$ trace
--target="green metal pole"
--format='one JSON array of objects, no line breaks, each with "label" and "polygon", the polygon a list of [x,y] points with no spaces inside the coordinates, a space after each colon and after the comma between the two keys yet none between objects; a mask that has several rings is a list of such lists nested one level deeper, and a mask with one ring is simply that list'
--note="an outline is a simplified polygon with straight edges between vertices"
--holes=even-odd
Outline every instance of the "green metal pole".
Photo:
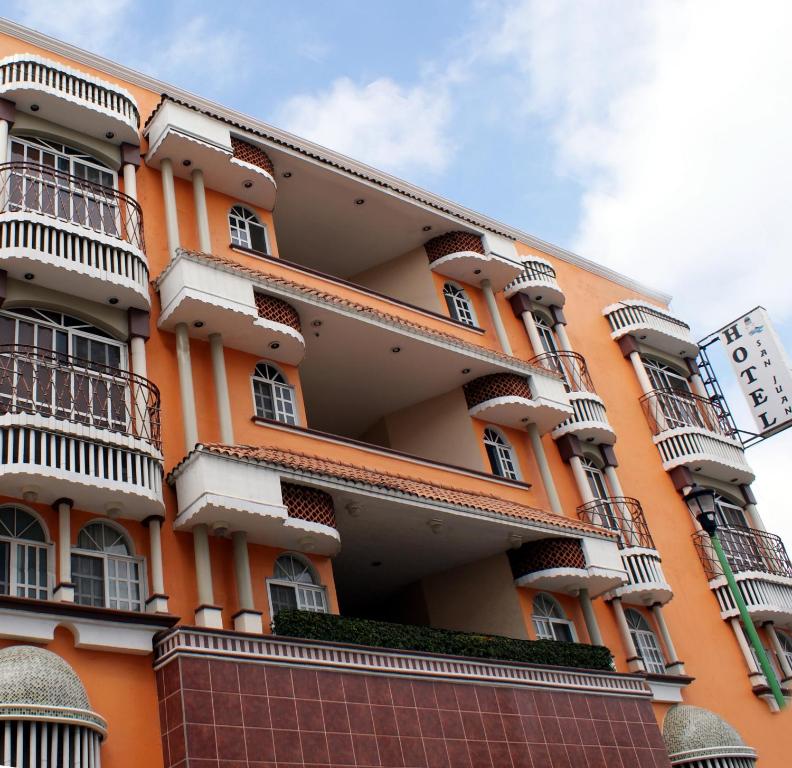
[{"label": "green metal pole", "polygon": [[765,652],[744,600],[736,582],[730,565],[723,550],[721,543],[716,533],[711,533],[710,537],[733,598],[739,610],[743,625],[750,642],[755,652],[761,668],[779,708],[784,708],[786,703],[780,684]]}]

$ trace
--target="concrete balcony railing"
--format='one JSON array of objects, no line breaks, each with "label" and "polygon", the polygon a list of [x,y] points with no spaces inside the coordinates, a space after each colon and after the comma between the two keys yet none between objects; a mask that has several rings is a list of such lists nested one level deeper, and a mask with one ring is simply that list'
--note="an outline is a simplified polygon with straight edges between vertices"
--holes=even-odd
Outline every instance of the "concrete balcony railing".
[{"label": "concrete balcony railing", "polygon": [[505,297],[510,298],[517,293],[523,293],[535,302],[547,306],[553,305],[563,306],[565,302],[565,296],[557,282],[555,270],[549,262],[536,257],[524,259],[522,272],[507,285],[504,290]]},{"label": "concrete balcony railing", "polygon": [[19,280],[29,274],[37,284],[105,304],[111,296],[120,308],[133,307],[144,309],[149,308],[148,275],[141,210],[136,201],[114,188],[96,184],[43,165],[27,162],[13,162],[0,165],[0,267]]},{"label": "concrete balcony railing", "polygon": [[120,86],[66,66],[59,62],[28,53],[23,53],[0,59],[0,96],[14,102],[18,111],[33,112],[38,116],[103,141],[137,143],[140,118],[137,105],[132,95]]},{"label": "concrete balcony railing", "polygon": [[[750,614],[757,623],[772,621],[780,626],[788,628],[792,627],[792,563],[781,539],[777,535],[742,526],[730,526],[717,530],[724,552],[733,572],[739,589],[747,605]],[[709,537],[705,532],[699,531],[693,535],[693,541],[712,589],[718,600],[723,618],[730,618],[738,615],[738,609],[729,590],[719,562]]]},{"label": "concrete balcony railing", "polygon": [[627,583],[614,589],[611,593],[613,597],[621,597],[625,603],[642,604],[666,603],[672,598],[673,592],[664,575],[659,554],[656,549],[640,503],[637,499],[626,497],[613,497],[606,499],[597,499],[577,507],[580,519],[618,534],[621,559],[628,576]]},{"label": "concrete balcony railing", "polygon": [[536,423],[541,434],[546,432],[571,415],[572,411],[564,384],[560,376],[550,374],[546,376],[539,373],[527,377],[509,373],[498,373],[480,377],[463,385],[470,416],[499,425],[520,428],[529,423]]},{"label": "concrete balcony railing", "polygon": [[725,417],[712,401],[688,392],[667,389],[653,391],[643,396],[640,401],[663,461],[664,470],[670,471],[678,466],[686,466],[695,472],[734,483],[750,483],[755,477],[746,460],[742,445],[736,438]]},{"label": "concrete balcony railing", "polygon": [[159,391],[151,382],[129,373],[39,348],[3,345],[0,349],[0,492],[16,497],[28,489],[41,501],[51,502],[60,497],[72,498],[79,509],[103,513],[112,508],[127,518],[140,519],[162,512],[161,476],[162,472]]},{"label": "concrete balcony railing", "polygon": [[609,306],[602,311],[611,326],[611,336],[615,341],[627,335],[631,335],[650,346],[675,356],[695,358],[698,353],[698,346],[692,338],[689,326],[675,317],[668,311],[639,300],[626,300]]}]

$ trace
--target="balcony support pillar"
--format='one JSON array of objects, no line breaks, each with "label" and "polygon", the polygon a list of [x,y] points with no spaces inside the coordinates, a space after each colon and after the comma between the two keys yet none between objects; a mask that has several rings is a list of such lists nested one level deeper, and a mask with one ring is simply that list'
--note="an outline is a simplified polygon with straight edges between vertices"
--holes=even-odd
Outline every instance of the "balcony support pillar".
[{"label": "balcony support pillar", "polygon": [[766,529],[756,504],[756,499],[750,485],[740,485],[740,491],[745,501],[745,505],[744,510],[748,517],[752,527],[766,533]]},{"label": "balcony support pillar", "polygon": [[193,537],[198,600],[199,604],[195,613],[195,622],[197,626],[222,629],[222,609],[214,604],[212,573],[208,529],[207,524],[199,524],[192,529]]},{"label": "balcony support pillar", "polygon": [[54,590],[53,599],[59,602],[74,602],[74,585],[72,581],[71,560],[71,510],[73,506],[73,500],[66,498],[61,498],[54,502],[53,507],[58,512],[58,582]]},{"label": "balcony support pillar", "polygon": [[196,168],[192,171],[191,175],[193,190],[195,211],[198,233],[200,250],[205,253],[211,253],[211,242],[205,192],[204,178],[202,170]]},{"label": "balcony support pillar", "polygon": [[489,311],[492,318],[495,332],[503,352],[511,356],[513,353],[502,318],[498,309],[493,289],[489,278],[481,281],[480,285]]},{"label": "balcony support pillar", "polygon": [[679,660],[672,638],[665,619],[661,604],[656,603],[651,606],[651,610],[660,634],[666,653],[666,669],[669,674],[678,675],[685,675],[684,663]]},{"label": "balcony support pillar", "polygon": [[566,320],[562,308],[554,305],[550,307],[552,319],[552,328],[558,341],[559,349],[566,352],[575,353],[566,330]]},{"label": "balcony support pillar", "polygon": [[235,631],[253,633],[263,633],[262,612],[255,611],[250,569],[248,545],[246,532],[240,530],[232,532],[233,555],[239,610],[233,617]]},{"label": "balcony support pillar", "polygon": [[214,333],[209,336],[213,375],[220,426],[221,441],[230,446],[235,443],[230,402],[227,379],[222,336],[218,333]]},{"label": "balcony support pillar", "polygon": [[590,641],[592,645],[604,645],[603,639],[601,634],[594,610],[592,602],[588,589],[583,588],[579,591],[578,598],[580,604]]},{"label": "balcony support pillar", "polygon": [[552,510],[555,514],[562,515],[563,509],[558,495],[539,431],[538,426],[534,423],[527,424],[527,431],[540,476]]},{"label": "balcony support pillar", "polygon": [[543,354],[544,350],[534,317],[530,310],[526,310],[521,313],[521,317],[535,355],[536,356]]},{"label": "balcony support pillar", "polygon": [[193,450],[198,438],[197,431],[197,421],[190,351],[190,342],[188,329],[186,323],[178,323],[175,328],[177,360],[185,444],[185,449],[187,453]]},{"label": "balcony support pillar", "polygon": [[595,497],[589,484],[581,458],[577,455],[569,457],[568,462],[573,474],[580,495],[584,504],[595,501]]},{"label": "balcony support pillar", "polygon": [[168,248],[170,259],[174,258],[180,246],[180,240],[175,192],[173,169],[171,159],[163,158],[160,166],[162,181],[165,217]]},{"label": "balcony support pillar", "polygon": [[14,102],[0,98],[0,163],[4,163],[8,162],[8,146],[9,132],[15,121],[15,115],[16,111]]},{"label": "balcony support pillar", "polygon": [[645,667],[642,660],[638,654],[631,634],[626,619],[621,599],[617,597],[612,599],[611,603],[621,639],[627,655],[627,663],[629,671],[634,672],[645,672]]},{"label": "balcony support pillar", "polygon": [[168,597],[165,593],[164,584],[164,575],[161,536],[161,527],[163,519],[157,515],[142,521],[148,526],[149,534],[149,539],[151,579],[151,594],[146,602],[147,611],[153,613],[168,613]]},{"label": "balcony support pillar", "polygon": [[746,639],[744,631],[737,617],[732,617],[729,621],[749,671],[748,676],[752,686],[767,685],[764,676],[760,670]]},{"label": "balcony support pillar", "polygon": [[763,626],[771,642],[771,644],[780,665],[784,680],[792,679],[792,667],[779,639],[773,621],[768,621]]}]

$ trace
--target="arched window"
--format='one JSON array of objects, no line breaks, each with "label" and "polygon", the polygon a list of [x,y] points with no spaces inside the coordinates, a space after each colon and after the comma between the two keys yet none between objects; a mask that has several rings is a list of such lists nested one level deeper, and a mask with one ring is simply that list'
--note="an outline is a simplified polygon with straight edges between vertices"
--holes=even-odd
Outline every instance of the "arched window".
[{"label": "arched window", "polygon": [[570,642],[575,641],[574,625],[566,616],[559,603],[549,595],[540,592],[533,600],[532,613],[532,620],[537,639],[543,639]]},{"label": "arched window", "polygon": [[255,413],[258,417],[271,419],[290,424],[297,423],[293,388],[288,383],[283,375],[274,365],[267,363],[258,363],[252,379],[253,386]]},{"label": "arched window", "polygon": [[453,319],[471,326],[476,326],[476,321],[471,302],[465,291],[452,283],[445,283],[443,293],[448,309],[450,315]]},{"label": "arched window", "polygon": [[[558,346],[556,341],[555,334],[550,323],[544,314],[535,310],[532,315],[541,340],[544,352],[549,353],[554,353],[558,352]],[[537,349],[537,354],[541,353]]]},{"label": "arched window", "polygon": [[609,497],[607,485],[604,473],[590,458],[586,457],[582,461],[583,466],[590,489],[595,499],[603,500]]},{"label": "arched window", "polygon": [[783,632],[777,630],[776,632],[781,648],[782,652],[784,655],[788,664],[792,667],[792,637]]},{"label": "arched window", "polygon": [[686,376],[681,373],[674,367],[658,359],[648,356],[642,356],[643,362],[652,385],[655,389],[662,390],[673,390],[685,394],[690,394],[691,390]]},{"label": "arched window", "polygon": [[134,557],[132,547],[125,532],[119,527],[104,521],[93,521],[84,526],[78,536],[76,545],[72,550],[72,578],[75,588],[75,602],[82,605],[105,607],[118,610],[139,611],[143,606],[142,559]]},{"label": "arched window", "polygon": [[252,211],[240,205],[234,205],[229,212],[229,225],[232,245],[249,249],[264,254],[268,254],[268,249],[266,229],[259,219]]},{"label": "arched window", "polygon": [[648,672],[659,674],[666,674],[665,660],[657,638],[642,614],[633,609],[626,609],[625,615],[631,636],[637,652]]},{"label": "arched window", "polygon": [[495,475],[514,480],[518,479],[518,474],[512,448],[503,436],[493,428],[489,427],[484,430],[484,443],[492,471]]},{"label": "arched window", "polygon": [[0,594],[37,599],[47,599],[49,595],[48,548],[46,532],[43,525],[37,517],[21,507],[11,505],[0,507]]},{"label": "arched window", "polygon": [[304,560],[294,555],[282,555],[276,560],[273,577],[267,580],[272,618],[282,609],[296,609],[315,612],[327,612],[325,589],[319,584],[312,567]]}]

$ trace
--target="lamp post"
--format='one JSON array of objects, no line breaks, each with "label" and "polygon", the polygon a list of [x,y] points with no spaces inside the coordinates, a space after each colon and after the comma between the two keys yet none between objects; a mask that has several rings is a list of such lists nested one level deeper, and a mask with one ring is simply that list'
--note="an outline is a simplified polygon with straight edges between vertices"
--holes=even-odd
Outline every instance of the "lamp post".
[{"label": "lamp post", "polygon": [[780,709],[785,706],[785,699],[776,675],[769,661],[766,651],[762,645],[741,593],[735,580],[734,575],[717,534],[718,524],[716,513],[714,493],[709,489],[699,488],[689,492],[684,498],[691,512],[698,521],[702,528],[709,536],[734,601],[738,608],[746,634],[753,648],[761,669]]}]

